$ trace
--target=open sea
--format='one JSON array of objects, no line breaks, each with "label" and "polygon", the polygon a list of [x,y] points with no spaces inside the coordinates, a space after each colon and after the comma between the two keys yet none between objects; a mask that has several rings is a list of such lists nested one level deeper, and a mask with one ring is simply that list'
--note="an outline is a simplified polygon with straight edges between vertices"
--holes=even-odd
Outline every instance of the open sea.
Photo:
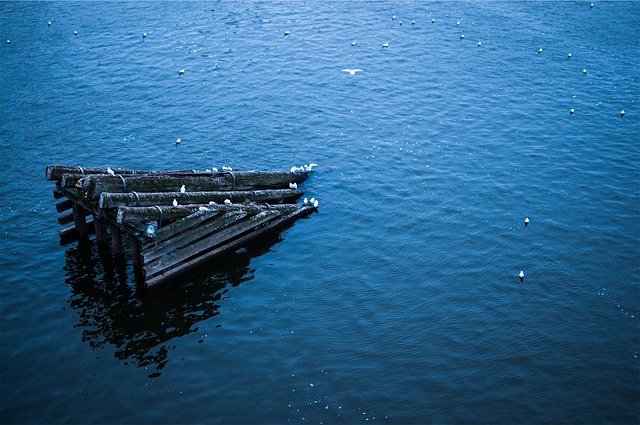
[{"label": "open sea", "polygon": [[[640,409],[640,1],[469,2],[381,1],[55,2],[0,2],[0,423],[10,424],[639,424]],[[113,264],[94,242],[60,246],[52,182],[45,180],[45,167],[51,164],[163,170],[230,166],[237,170],[285,170],[311,162],[319,164],[301,189],[319,200],[319,212],[154,292],[136,288],[131,264]]]}]

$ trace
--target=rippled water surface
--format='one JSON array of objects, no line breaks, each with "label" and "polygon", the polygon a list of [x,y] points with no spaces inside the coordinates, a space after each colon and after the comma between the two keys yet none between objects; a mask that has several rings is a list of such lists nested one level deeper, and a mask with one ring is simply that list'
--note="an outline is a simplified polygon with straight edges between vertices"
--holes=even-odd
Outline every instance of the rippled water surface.
[{"label": "rippled water surface", "polygon": [[[594,423],[639,423],[640,143],[640,2],[509,2],[330,2],[127,2],[123,3],[11,2],[0,3],[0,191],[1,423]],[[268,238],[155,292],[137,290],[130,264],[114,264],[94,243],[59,246],[53,185],[43,175],[47,164],[159,169],[202,169],[227,165],[239,170],[284,169],[310,162],[320,164],[302,189],[320,200],[319,212]],[[362,69],[353,76],[342,69]]]}]

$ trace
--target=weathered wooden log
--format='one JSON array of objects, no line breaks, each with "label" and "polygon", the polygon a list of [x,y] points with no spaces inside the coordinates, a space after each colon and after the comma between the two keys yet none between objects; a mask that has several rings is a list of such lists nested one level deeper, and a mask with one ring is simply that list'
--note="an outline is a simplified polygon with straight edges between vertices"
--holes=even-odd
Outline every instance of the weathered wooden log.
[{"label": "weathered wooden log", "polygon": [[273,210],[271,211],[265,211],[253,216],[219,232],[214,233],[209,236],[194,243],[189,244],[181,250],[174,252],[169,256],[158,257],[156,261],[152,261],[143,265],[143,271],[146,277],[151,276],[168,268],[170,268],[201,253],[214,248],[232,239],[250,231],[259,226],[279,216],[280,212]]},{"label": "weathered wooden log", "polygon": [[307,205],[287,215],[275,219],[255,231],[249,232],[210,251],[181,263],[170,269],[165,269],[152,276],[148,274],[144,284],[148,288],[155,288],[166,282],[199,266],[214,260],[225,254],[232,252],[245,245],[255,239],[261,237],[267,233],[278,229],[288,224],[302,216],[312,213],[316,209]]},{"label": "weathered wooden log", "polygon": [[[254,171],[238,172],[212,173],[208,175],[189,175],[177,176],[155,175],[133,175],[129,176],[93,175],[87,176],[80,181],[85,197],[90,200],[97,200],[102,192],[112,193],[143,192],[179,192],[183,184],[190,192],[213,191],[240,190],[288,189],[290,183],[302,183],[308,176],[310,172],[286,172],[270,171],[266,172]],[[67,187],[66,183],[63,187]]]},{"label": "weathered wooden log", "polygon": [[107,229],[105,220],[101,217],[93,214],[93,221],[94,223],[97,242],[102,245],[106,244],[107,236]]},{"label": "weathered wooden log", "polygon": [[234,203],[241,203],[247,200],[257,202],[265,202],[283,200],[294,200],[302,196],[304,191],[289,189],[274,190],[233,191],[191,192],[163,192],[141,193],[111,193],[105,192],[100,194],[98,206],[104,209],[125,206],[132,206],[137,207],[142,206],[171,205],[174,199],[181,205],[192,204],[207,204],[211,201],[222,203],[227,199]]},{"label": "weathered wooden log", "polygon": [[[161,243],[155,244],[143,245],[141,252],[143,263],[147,264],[161,256],[171,254],[176,251],[191,245],[212,234],[234,225],[249,216],[246,212],[240,211],[227,213],[217,217],[178,235]],[[171,256],[172,261],[176,256]]]},{"label": "weathered wooden log", "polygon": [[134,267],[139,268],[143,265],[142,260],[140,253],[141,247],[141,243],[139,239],[134,235],[132,233],[128,233],[128,237],[130,244],[130,252],[132,260]]},{"label": "weathered wooden log", "polygon": [[87,210],[78,204],[74,204],[73,209],[73,220],[75,225],[76,231],[79,236],[86,236],[86,220]]},{"label": "weathered wooden log", "polygon": [[299,204],[230,204],[232,205],[220,204],[210,205],[192,204],[193,205],[174,206],[134,207],[118,207],[116,218],[117,223],[137,223],[150,221],[167,220],[172,220],[186,217],[200,210],[205,208],[213,212],[221,212],[244,211],[250,214],[256,214],[265,210],[276,210],[288,213],[303,206]]},{"label": "weathered wooden log", "polygon": [[[72,166],[50,165],[46,167],[45,173],[47,180],[60,180],[63,174],[72,174],[82,176],[96,174],[108,174],[108,167],[86,167]],[[172,175],[195,174],[209,174],[212,173],[205,170],[177,170],[161,171],[139,170],[120,168],[110,168],[116,174],[124,175],[147,174],[161,174]]]}]

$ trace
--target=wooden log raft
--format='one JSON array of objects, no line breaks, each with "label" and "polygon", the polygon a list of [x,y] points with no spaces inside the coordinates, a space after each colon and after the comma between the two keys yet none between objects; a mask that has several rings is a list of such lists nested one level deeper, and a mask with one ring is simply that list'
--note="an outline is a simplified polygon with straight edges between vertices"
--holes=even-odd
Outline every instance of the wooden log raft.
[{"label": "wooden log raft", "polygon": [[63,166],[47,166],[46,178],[56,182],[55,199],[67,198],[56,204],[60,224],[74,223],[72,227],[61,230],[61,243],[95,234],[97,242],[104,244],[111,240],[114,256],[120,257],[124,254],[123,233],[129,236],[131,259],[146,287],[155,287],[226,253],[234,251],[252,240],[317,210],[317,202],[293,203],[305,193],[297,189],[297,185],[304,182],[310,174],[310,167],[293,167],[289,172],[271,171],[226,171],[220,172],[185,170],[161,172],[114,168],[90,168]]}]

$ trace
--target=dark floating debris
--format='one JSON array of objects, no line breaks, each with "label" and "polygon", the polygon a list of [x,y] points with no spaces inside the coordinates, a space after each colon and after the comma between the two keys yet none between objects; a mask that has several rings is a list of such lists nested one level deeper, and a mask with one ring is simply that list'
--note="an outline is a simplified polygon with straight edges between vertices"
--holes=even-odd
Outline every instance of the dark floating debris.
[{"label": "dark floating debris", "polygon": [[51,165],[46,168],[46,178],[56,182],[54,197],[62,200],[55,205],[59,213],[58,222],[63,225],[74,223],[60,231],[61,245],[94,235],[99,245],[111,244],[113,255],[119,258],[124,256],[123,235],[129,240],[131,260],[145,287],[155,287],[226,254],[235,252],[250,242],[299,218],[317,211],[318,201],[312,198],[311,202],[295,203],[305,193],[297,188],[311,173],[312,166],[293,167],[288,171],[233,171],[228,167],[223,167],[223,172],[187,170],[159,172],[113,168],[88,168]]}]

